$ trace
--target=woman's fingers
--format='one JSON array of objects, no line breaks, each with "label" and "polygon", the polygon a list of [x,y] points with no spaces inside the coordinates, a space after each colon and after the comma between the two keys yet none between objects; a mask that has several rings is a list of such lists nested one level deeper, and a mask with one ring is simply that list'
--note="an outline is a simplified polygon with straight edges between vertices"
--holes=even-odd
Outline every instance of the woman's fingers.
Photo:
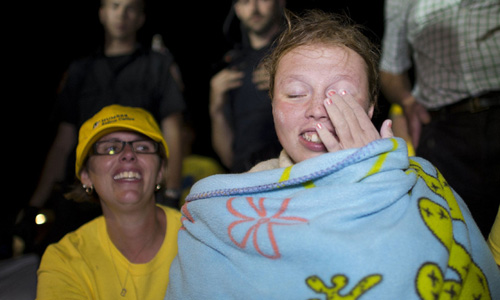
[{"label": "woman's fingers", "polygon": [[383,124],[380,133],[377,130],[373,124],[366,110],[358,102],[354,97],[345,91],[341,91],[340,93],[328,92],[329,98],[325,99],[324,105],[334,129],[333,133],[327,130],[327,125],[323,124],[318,124],[318,133],[328,151],[332,152],[344,149],[362,147],[371,142],[377,139],[389,137],[393,137],[390,120],[386,120]]},{"label": "woman's fingers", "polygon": [[392,121],[389,119],[388,119],[384,121],[381,127],[380,134],[381,138],[390,138],[394,137],[394,134],[392,130]]},{"label": "woman's fingers", "polygon": [[341,145],[333,133],[329,131],[325,124],[318,123],[316,126],[316,130],[323,144],[329,152],[333,152],[338,151],[343,149]]},{"label": "woman's fingers", "polygon": [[331,96],[331,100],[330,107],[336,107],[336,109],[330,111],[335,111],[334,115],[330,116],[332,124],[333,124],[339,138],[341,144],[346,148],[361,147],[374,140],[380,138],[380,136],[373,124],[365,109],[358,102],[354,97],[345,91],[342,91]]}]

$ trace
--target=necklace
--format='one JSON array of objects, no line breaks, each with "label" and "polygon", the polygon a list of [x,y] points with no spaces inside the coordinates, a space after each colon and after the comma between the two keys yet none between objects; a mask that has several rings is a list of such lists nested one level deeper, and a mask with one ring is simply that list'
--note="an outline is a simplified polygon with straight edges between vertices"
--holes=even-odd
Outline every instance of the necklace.
[{"label": "necklace", "polygon": [[[121,287],[120,296],[125,297],[127,292],[126,285],[130,272],[131,261],[127,259],[128,262],[126,275],[123,284],[122,282],[119,275],[115,261],[114,262],[113,256],[111,250],[111,239],[108,232],[108,247],[110,255],[111,260]],[[148,242],[144,243],[144,244],[134,257],[133,261],[135,261],[148,244],[154,239],[154,235],[156,232],[156,228],[151,238]]]}]

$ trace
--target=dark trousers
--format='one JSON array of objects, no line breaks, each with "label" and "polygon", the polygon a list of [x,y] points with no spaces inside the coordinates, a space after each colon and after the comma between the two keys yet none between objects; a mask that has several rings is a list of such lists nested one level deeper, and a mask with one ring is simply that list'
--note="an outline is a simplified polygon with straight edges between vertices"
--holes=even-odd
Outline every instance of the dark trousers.
[{"label": "dark trousers", "polygon": [[493,224],[500,205],[500,106],[496,106],[484,111],[473,113],[466,112],[454,113],[434,114],[431,123],[423,127],[419,145],[417,151],[417,155],[427,159],[437,167],[450,185],[464,200],[471,212],[483,235],[487,237]]}]

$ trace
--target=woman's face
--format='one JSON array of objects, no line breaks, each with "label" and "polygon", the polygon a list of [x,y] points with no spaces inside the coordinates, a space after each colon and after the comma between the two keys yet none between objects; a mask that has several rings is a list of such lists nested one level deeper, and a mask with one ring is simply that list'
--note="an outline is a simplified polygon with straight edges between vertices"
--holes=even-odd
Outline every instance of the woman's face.
[{"label": "woman's face", "polygon": [[[346,106],[359,111],[368,119],[372,117],[373,107],[369,100],[369,88],[366,65],[361,56],[349,48],[319,44],[296,47],[283,56],[280,61],[276,72],[273,105],[273,115],[277,134],[283,147],[295,163],[311,158],[330,151],[347,148],[339,138],[337,131],[349,126],[350,119],[342,108],[337,108],[337,102],[341,101]],[[322,139],[328,140],[328,150]],[[332,120],[336,116],[342,116],[336,120]]]},{"label": "woman's face", "polygon": [[[88,160],[87,167],[82,170],[81,175],[81,179],[82,183],[88,186],[93,185],[104,207],[118,205],[132,205],[154,200],[154,192],[156,184],[161,182],[162,175],[161,160],[159,155],[155,154],[145,154],[135,153],[132,149],[130,144],[126,144],[124,148],[120,153],[113,155],[91,155]],[[149,139],[138,133],[123,131],[111,133],[103,137],[98,141],[135,141]]]}]

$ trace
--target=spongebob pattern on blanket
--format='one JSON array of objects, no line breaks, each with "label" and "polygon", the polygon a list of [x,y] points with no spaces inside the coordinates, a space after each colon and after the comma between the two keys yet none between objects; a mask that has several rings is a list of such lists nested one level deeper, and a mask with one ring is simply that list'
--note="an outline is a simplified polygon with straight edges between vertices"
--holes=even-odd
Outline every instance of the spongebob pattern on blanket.
[{"label": "spongebob pattern on blanket", "polygon": [[364,278],[359,282],[356,285],[352,290],[344,294],[345,295],[340,294],[344,288],[345,288],[349,281],[347,277],[343,275],[336,275],[331,278],[332,287],[328,287],[321,279],[316,276],[312,276],[306,279],[306,282],[309,287],[318,293],[325,294],[327,300],[354,300],[358,299],[369,290],[376,285],[382,280],[382,276],[378,274],[373,274],[375,275],[370,275]]},{"label": "spongebob pattern on blanket", "polygon": [[[438,265],[432,262],[425,263],[419,270],[415,279],[416,289],[420,297],[425,300],[444,299],[479,299],[486,300],[491,299],[488,283],[484,274],[471,257],[465,248],[454,240],[452,220],[465,222],[464,218],[451,189],[441,173],[436,169],[437,177],[425,173],[421,165],[416,161],[410,159],[410,168],[407,172],[414,172],[425,182],[429,189],[448,203],[449,210],[427,198],[423,197],[419,199],[418,204],[422,219],[428,228],[440,242],[449,252],[449,257],[448,267],[459,274],[460,280],[447,280]],[[309,287],[318,293],[325,295],[325,300],[344,299],[356,300],[382,280],[382,275],[368,275],[357,284],[353,290],[341,294],[342,290],[348,282],[348,278],[343,275],[334,275],[331,279],[332,287],[327,286],[318,276],[307,277],[306,281]],[[384,157],[382,155],[370,172],[383,162]]]},{"label": "spongebob pattern on blanket", "polygon": [[434,263],[430,262],[423,265],[419,270],[416,281],[416,288],[421,298],[427,300],[437,299],[438,295],[446,294],[448,299],[491,299],[488,282],[483,272],[472,259],[471,256],[463,246],[456,242],[453,236],[452,220],[463,222],[465,223],[462,213],[457,203],[452,191],[440,172],[436,169],[437,177],[433,177],[426,173],[419,164],[415,161],[410,160],[410,172],[416,172],[425,182],[431,190],[447,202],[449,210],[427,198],[420,198],[418,204],[422,218],[427,226],[444,247],[449,251],[449,255],[448,268],[452,269],[459,274],[460,280],[447,280],[444,276],[443,271]]},{"label": "spongebob pattern on blanket", "polygon": [[360,149],[351,149],[322,155],[288,167],[252,173],[213,176],[196,183],[182,209],[183,225],[178,236],[179,252],[171,267],[166,299],[319,299],[323,300],[404,299],[500,299],[500,275],[487,246],[462,199],[449,187],[441,174],[428,162],[420,158],[408,159],[405,142],[401,139],[387,139],[374,142]]}]

